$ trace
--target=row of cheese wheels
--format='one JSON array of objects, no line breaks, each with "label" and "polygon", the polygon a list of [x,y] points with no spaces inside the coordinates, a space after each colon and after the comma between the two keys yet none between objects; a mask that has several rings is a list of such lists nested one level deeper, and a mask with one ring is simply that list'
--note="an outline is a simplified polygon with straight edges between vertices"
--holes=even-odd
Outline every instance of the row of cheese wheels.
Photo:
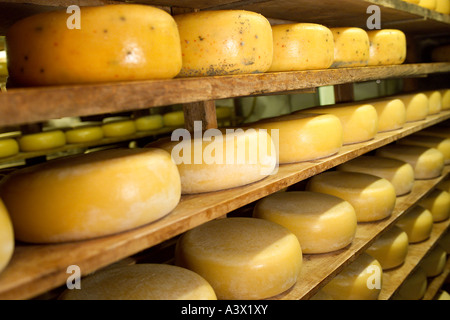
[{"label": "row of cheese wheels", "polygon": [[79,30],[67,27],[68,14],[64,11],[60,11],[40,14],[23,19],[10,27],[6,35],[8,69],[12,84],[20,86],[58,85],[64,84],[132,80],[157,79],[179,77],[261,73],[271,71],[286,71],[357,66],[402,64],[406,58],[406,37],[400,30],[391,29],[366,31],[360,28],[328,28],[319,24],[297,23],[272,26],[264,16],[254,12],[242,10],[225,10],[203,11],[172,16],[160,9],[141,5],[124,4],[96,7],[83,7],[80,14],[83,22]]},{"label": "row of cheese wheels", "polygon": [[427,9],[435,11],[444,14],[450,14],[450,0],[401,0],[403,1],[411,3],[416,4]]}]

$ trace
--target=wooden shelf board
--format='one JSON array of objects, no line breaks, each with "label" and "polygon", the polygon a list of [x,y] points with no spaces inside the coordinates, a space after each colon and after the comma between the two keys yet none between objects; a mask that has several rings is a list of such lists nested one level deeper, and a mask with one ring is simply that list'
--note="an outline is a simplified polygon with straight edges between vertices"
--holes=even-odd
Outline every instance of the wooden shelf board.
[{"label": "wooden shelf board", "polygon": [[0,126],[11,125],[17,125],[73,116],[85,116],[128,111],[169,105],[246,96],[293,92],[299,90],[324,86],[391,78],[415,77],[433,73],[450,72],[450,63],[427,63],[425,64],[409,64],[390,66],[332,69],[305,71],[222,76],[190,78],[179,78],[164,80],[109,83],[86,85],[78,85],[32,88],[16,88],[0,94]]},{"label": "wooden shelf board", "polygon": [[[437,115],[429,116],[426,120],[410,123],[403,128],[392,132],[380,133],[371,141],[352,145],[344,146],[338,154],[328,158],[310,162],[281,165],[276,175],[271,175],[258,182],[238,188],[198,195],[183,196],[178,206],[167,216],[153,223],[125,232],[101,238],[86,241],[51,245],[38,245],[18,244],[11,261],[7,268],[0,275],[0,299],[28,299],[65,283],[67,279],[66,269],[69,265],[76,264],[81,268],[82,274],[87,274],[179,235],[203,223],[222,216],[245,205],[249,204],[266,196],[363,154],[390,143],[405,136],[450,118],[450,110]],[[369,244],[368,240],[361,234],[352,246],[359,251]],[[333,272],[337,272],[346,262],[331,263],[335,268]],[[399,201],[397,205],[399,211],[410,200]],[[304,292],[301,296],[308,297],[311,292]],[[391,224],[393,220],[387,220],[383,223]],[[320,283],[316,283],[317,290]],[[381,232],[378,228],[375,233]],[[362,225],[360,229],[367,228]]]},{"label": "wooden shelf board", "polygon": [[427,290],[422,300],[433,300],[436,296],[442,286],[445,282],[450,273],[450,260],[447,254],[447,260],[443,272],[435,277],[431,278],[428,279],[428,283]]}]

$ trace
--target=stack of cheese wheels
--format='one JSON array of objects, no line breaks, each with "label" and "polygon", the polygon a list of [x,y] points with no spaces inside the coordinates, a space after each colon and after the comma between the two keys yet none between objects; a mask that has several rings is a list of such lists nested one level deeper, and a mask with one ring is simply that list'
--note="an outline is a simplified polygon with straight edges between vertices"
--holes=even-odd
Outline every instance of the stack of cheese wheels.
[{"label": "stack of cheese wheels", "polygon": [[19,153],[19,145],[16,139],[11,138],[7,138],[5,139],[0,139],[0,158],[4,158],[16,155]]},{"label": "stack of cheese wheels", "polygon": [[[197,137],[185,136],[186,130],[180,129],[181,135],[176,137],[177,132],[172,133],[172,138],[177,140],[161,139],[149,144],[149,147],[162,148],[170,153],[180,172],[182,190],[182,194],[191,194],[209,192],[227,189],[245,185],[261,180],[274,172],[277,165],[277,153],[271,137],[266,131],[251,129],[237,129],[232,132],[224,132],[224,130],[212,129],[206,131],[204,137]],[[207,137],[210,132],[211,136]]]},{"label": "stack of cheese wheels", "polygon": [[255,206],[253,216],[257,218],[265,219],[279,224],[287,228],[296,235],[300,243],[303,253],[310,254],[317,254],[335,251],[343,248],[351,243],[356,233],[357,221],[355,210],[350,203],[342,199],[326,194],[304,191],[293,191],[273,194],[259,201]]},{"label": "stack of cheese wheels", "polygon": [[35,133],[25,134],[18,138],[19,147],[20,151],[25,152],[41,151],[53,149],[64,146],[66,143],[66,138],[64,132],[61,130],[48,130],[50,131],[39,132]]},{"label": "stack of cheese wheels", "polygon": [[15,246],[13,226],[8,212],[2,200],[0,198],[0,273],[5,269],[9,262],[13,254]]},{"label": "stack of cheese wheels", "polygon": [[142,116],[134,120],[135,124],[136,130],[140,132],[143,131],[157,130],[163,127],[163,119],[162,115],[158,114],[156,114],[152,115]]},{"label": "stack of cheese wheels", "polygon": [[450,193],[446,191],[435,188],[430,193],[420,200],[419,200],[418,204],[430,211],[433,217],[433,222],[439,222],[444,221],[448,219],[450,215]]},{"label": "stack of cheese wheels", "polygon": [[391,144],[377,149],[376,154],[378,156],[396,159],[399,160],[404,161],[412,165],[414,169],[414,175],[416,180],[429,179],[441,176],[444,168],[444,155],[437,149],[419,146],[415,146],[394,144]]},{"label": "stack of cheese wheels", "polygon": [[429,210],[419,205],[416,205],[411,208],[403,215],[400,218],[395,224],[407,233],[409,243],[418,243],[423,241],[429,238],[431,234],[433,227],[433,216]]},{"label": "stack of cheese wheels", "polygon": [[[166,11],[150,6],[125,4],[81,8],[80,17],[80,29],[72,30],[76,25],[76,19],[72,20],[65,10],[38,14],[19,21],[8,30],[6,37],[9,72],[15,83],[22,85],[57,85],[62,84],[170,78],[175,77],[180,71],[182,62],[179,33],[174,19]],[[75,26],[67,25],[74,22]]]},{"label": "stack of cheese wheels", "polygon": [[82,279],[82,290],[73,290],[67,289],[59,296],[59,300],[217,300],[214,290],[206,280],[194,272],[187,269],[176,266],[165,264],[137,264],[128,266],[121,266],[96,272]]},{"label": "stack of cheese wheels", "polygon": [[414,134],[404,138],[400,139],[397,143],[401,145],[421,146],[430,148],[434,148],[438,150],[443,154],[444,158],[444,164],[450,164],[450,138],[438,137],[423,135],[419,132],[418,134]]},{"label": "stack of cheese wheels", "polygon": [[428,114],[431,115],[437,114],[441,112],[442,108],[442,96],[440,91],[436,90],[434,91],[427,91],[423,93],[427,95],[429,102],[429,109]]},{"label": "stack of cheese wheels", "polygon": [[264,73],[270,68],[273,58],[273,39],[271,25],[265,17],[257,13],[243,10],[212,10],[183,14],[174,16],[180,34],[182,57],[182,68],[179,76],[183,77],[190,76],[206,76],[253,73]]},{"label": "stack of cheese wheels", "polygon": [[268,119],[252,124],[252,127],[266,130],[271,136],[279,153],[279,164],[290,163],[313,160],[330,156],[337,153],[343,145],[343,130],[341,122],[338,117],[330,114],[320,114],[297,113]]},{"label": "stack of cheese wheels", "polygon": [[417,93],[415,94],[408,94],[397,96],[395,97],[401,100],[405,104],[406,112],[406,122],[413,122],[423,120],[427,118],[429,110],[429,104],[428,97],[423,93]]},{"label": "stack of cheese wheels", "polygon": [[172,111],[164,114],[163,115],[163,123],[164,127],[183,127],[185,122],[184,119],[184,112],[182,111]]},{"label": "stack of cheese wheels", "polygon": [[409,274],[392,297],[393,300],[420,300],[424,295],[426,291],[428,283],[427,282],[427,277],[425,271],[419,266],[410,274]]},{"label": "stack of cheese wheels", "polygon": [[370,66],[385,65],[397,65],[401,64],[405,61],[407,48],[406,37],[402,31],[394,29],[383,29],[377,30],[367,31],[370,45],[370,55],[369,64]]},{"label": "stack of cheese wheels", "polygon": [[136,127],[135,122],[127,117],[112,117],[110,118],[106,118],[103,120],[102,129],[105,137],[109,138],[113,138],[127,136],[132,135],[136,133]]},{"label": "stack of cheese wheels", "polygon": [[189,269],[199,274],[210,283],[219,299],[224,300],[249,300],[270,298],[286,291],[296,283],[302,264],[302,250],[296,236],[287,229],[278,224],[266,220],[253,218],[228,218],[210,221],[186,232],[177,242],[175,253],[175,264]]},{"label": "stack of cheese wheels", "polygon": [[402,100],[395,98],[391,99],[380,99],[368,101],[365,102],[371,105],[376,109],[378,116],[378,132],[385,132],[394,130],[402,128],[406,122],[406,108],[404,103]]},{"label": "stack of cheese wheels", "polygon": [[377,300],[381,291],[383,274],[382,267],[378,261],[367,253],[361,253],[352,263],[347,266],[320,290],[324,293],[329,296],[334,300]]},{"label": "stack of cheese wheels", "polygon": [[447,259],[447,253],[438,243],[427,254],[420,262],[420,266],[425,272],[428,277],[434,277],[442,273],[443,269],[444,270]]},{"label": "stack of cheese wheels", "polygon": [[390,216],[395,206],[396,200],[395,188],[388,180],[368,174],[356,172],[332,171],[328,171],[312,177],[308,182],[306,187],[308,191],[324,193],[339,197],[347,201],[354,207],[357,217],[357,222],[370,222],[380,220]]},{"label": "stack of cheese wheels", "polygon": [[441,45],[436,47],[432,50],[431,55],[432,61],[437,62],[450,62],[450,44],[446,45]]},{"label": "stack of cheese wheels", "polygon": [[436,0],[419,0],[419,1],[418,5],[427,9],[431,10],[435,10],[436,6]]},{"label": "stack of cheese wheels", "polygon": [[101,123],[93,122],[83,122],[78,125],[75,125],[72,129],[65,130],[66,142],[69,144],[86,143],[100,140],[104,138],[104,132],[101,126]]},{"label": "stack of cheese wheels", "polygon": [[334,60],[334,42],[332,32],[326,27],[318,24],[306,23],[299,23],[295,24],[284,24],[272,26],[274,47],[273,61],[269,71],[289,71],[302,70],[325,69],[330,68]]},{"label": "stack of cheese wheels", "polygon": [[7,177],[2,184],[0,193],[10,214],[17,239],[25,242],[38,243],[51,243],[82,240],[107,235],[134,228],[154,221],[170,213],[179,202],[181,193],[180,177],[176,166],[167,152],[157,149],[112,149],[92,153],[57,159],[16,171]]},{"label": "stack of cheese wheels", "polygon": [[369,38],[367,32],[361,28],[349,27],[342,27],[340,28],[331,28],[334,40],[334,61],[332,65],[333,68],[348,67],[359,67],[368,65],[370,57],[370,49]]},{"label": "stack of cheese wheels", "polygon": [[397,197],[409,193],[412,189],[415,181],[413,168],[409,163],[394,159],[375,156],[361,156],[340,165],[335,168],[339,171],[358,172],[374,175],[386,179],[391,182],[395,189]]},{"label": "stack of cheese wheels", "polygon": [[443,14],[450,14],[450,0],[436,0],[436,6],[435,11],[436,11]]},{"label": "stack of cheese wheels", "polygon": [[376,259],[381,265],[383,270],[391,269],[399,266],[403,264],[407,256],[409,243],[407,233],[397,226],[393,226],[382,234],[365,252],[370,255]]},{"label": "stack of cheese wheels", "polygon": [[378,115],[376,109],[370,104],[351,103],[349,104],[342,104],[326,107],[317,107],[304,111],[299,111],[299,113],[312,112],[322,114],[329,114],[334,115],[340,119],[343,129],[343,144],[345,145],[372,140],[378,132]]},{"label": "stack of cheese wheels", "polygon": [[[441,91],[442,99],[442,110],[449,110],[450,108],[450,89],[446,89]],[[450,3],[450,0],[449,1]]]}]

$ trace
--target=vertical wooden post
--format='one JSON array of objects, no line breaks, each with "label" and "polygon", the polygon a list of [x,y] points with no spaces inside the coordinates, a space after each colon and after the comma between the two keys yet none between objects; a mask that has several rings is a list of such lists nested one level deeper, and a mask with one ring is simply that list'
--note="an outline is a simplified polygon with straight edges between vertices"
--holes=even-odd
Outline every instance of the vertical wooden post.
[{"label": "vertical wooden post", "polygon": [[183,108],[185,121],[185,128],[191,132],[195,131],[194,130],[194,121],[202,121],[202,131],[209,129],[218,127],[217,122],[215,100],[210,100],[208,101],[203,101],[185,104],[183,104]]},{"label": "vertical wooden post", "polygon": [[336,103],[349,102],[353,102],[354,100],[354,90],[353,83],[344,83],[346,84],[342,84],[334,86],[335,94],[335,101]]}]

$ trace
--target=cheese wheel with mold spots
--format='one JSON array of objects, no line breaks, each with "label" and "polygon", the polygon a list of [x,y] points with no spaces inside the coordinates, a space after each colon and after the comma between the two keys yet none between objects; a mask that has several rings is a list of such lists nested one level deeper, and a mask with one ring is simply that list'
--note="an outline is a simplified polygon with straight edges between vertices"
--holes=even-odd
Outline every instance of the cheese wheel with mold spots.
[{"label": "cheese wheel with mold spots", "polygon": [[118,81],[173,78],[179,73],[182,63],[179,33],[175,22],[171,15],[163,10],[145,5],[120,4],[94,7],[81,7],[80,16],[81,28],[72,30],[67,25],[71,16],[64,11],[47,12],[28,17],[14,24],[8,31],[6,36],[9,74],[16,84],[25,86],[56,85]]},{"label": "cheese wheel with mold spots", "polygon": [[391,29],[382,29],[380,30],[375,30],[367,31],[370,43],[370,55],[369,64],[370,66],[387,65],[398,65],[403,63],[406,58],[407,47],[405,34],[401,30]]},{"label": "cheese wheel with mold spots", "polygon": [[8,212],[2,200],[0,198],[0,274],[4,270],[9,263],[13,254],[15,247],[15,242],[13,226]]},{"label": "cheese wheel with mold spots", "polygon": [[433,216],[429,210],[419,205],[415,205],[415,206],[411,208],[403,215],[400,218],[397,222],[396,225],[402,229],[407,233],[409,243],[416,243],[421,242],[429,238],[432,231],[433,225]]},{"label": "cheese wheel with mold spots", "polygon": [[429,111],[429,104],[428,97],[423,93],[419,93],[415,94],[410,94],[395,96],[399,99],[405,104],[406,112],[406,122],[413,122],[423,120],[427,118]]},{"label": "cheese wheel with mold spots", "polygon": [[369,38],[367,32],[361,28],[349,27],[342,27],[338,28],[330,28],[333,34],[334,42],[334,61],[331,68],[352,67],[360,67],[368,65],[370,57],[370,49]]},{"label": "cheese wheel with mold spots", "polygon": [[450,164],[450,138],[434,137],[432,136],[422,135],[420,131],[419,133],[408,136],[397,141],[398,144],[402,145],[421,146],[430,148],[434,148],[440,151],[443,155],[445,164]]},{"label": "cheese wheel with mold spots", "polygon": [[256,73],[264,73],[270,68],[273,58],[273,39],[271,25],[265,17],[255,12],[243,10],[211,10],[175,15],[174,18],[179,28],[183,64],[179,77],[200,76],[211,76]]}]

